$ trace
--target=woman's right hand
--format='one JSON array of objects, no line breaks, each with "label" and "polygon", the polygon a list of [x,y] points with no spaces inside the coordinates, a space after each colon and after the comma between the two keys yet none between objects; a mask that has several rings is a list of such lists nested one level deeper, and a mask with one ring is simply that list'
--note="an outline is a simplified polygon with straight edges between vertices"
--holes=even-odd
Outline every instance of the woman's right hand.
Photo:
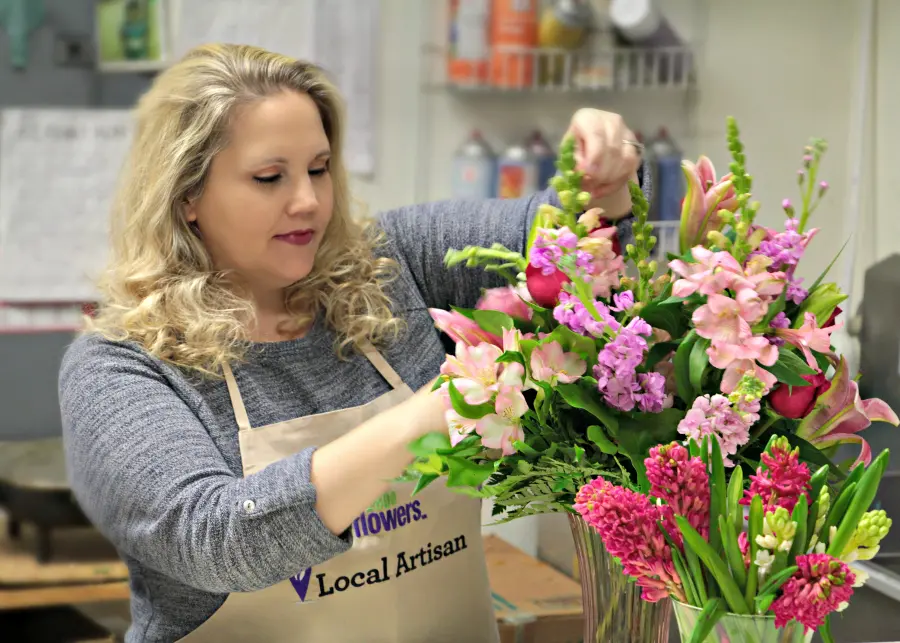
[{"label": "woman's right hand", "polygon": [[433,432],[447,432],[446,409],[442,394],[436,390],[432,391],[436,378],[419,389],[414,395],[403,403],[403,413],[411,420],[410,425],[411,440]]}]

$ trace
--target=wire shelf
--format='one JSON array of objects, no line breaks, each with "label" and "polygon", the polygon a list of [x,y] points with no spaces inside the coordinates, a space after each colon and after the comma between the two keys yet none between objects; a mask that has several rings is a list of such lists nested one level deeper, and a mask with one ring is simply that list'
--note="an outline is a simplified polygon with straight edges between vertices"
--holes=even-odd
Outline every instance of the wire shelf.
[{"label": "wire shelf", "polygon": [[84,316],[91,313],[92,305],[72,302],[53,303],[28,304],[24,303],[0,303],[0,334],[15,334],[53,332],[76,332],[84,326]]},{"label": "wire shelf", "polygon": [[685,90],[695,86],[695,73],[693,53],[689,47],[642,48],[611,48],[607,51],[494,47],[485,61],[468,65],[465,71],[456,77],[447,71],[451,65],[448,50],[442,47],[431,47],[431,52],[444,69],[432,71],[431,77],[442,79],[426,83],[434,88],[461,94],[484,93],[634,91],[643,90]]}]

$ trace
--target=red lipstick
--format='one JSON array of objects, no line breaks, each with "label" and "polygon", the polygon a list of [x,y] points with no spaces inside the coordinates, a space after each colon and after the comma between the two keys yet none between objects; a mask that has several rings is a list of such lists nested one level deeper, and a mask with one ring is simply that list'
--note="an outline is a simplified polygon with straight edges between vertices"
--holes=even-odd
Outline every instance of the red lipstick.
[{"label": "red lipstick", "polygon": [[309,229],[297,230],[275,236],[275,239],[283,241],[292,245],[303,246],[308,245],[312,240],[314,235],[314,231]]}]

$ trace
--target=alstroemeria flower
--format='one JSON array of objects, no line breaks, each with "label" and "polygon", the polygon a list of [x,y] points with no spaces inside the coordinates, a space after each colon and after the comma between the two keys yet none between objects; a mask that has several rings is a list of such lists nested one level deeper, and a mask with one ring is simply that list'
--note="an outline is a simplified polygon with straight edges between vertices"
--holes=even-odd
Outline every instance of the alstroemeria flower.
[{"label": "alstroemeria flower", "polygon": [[733,299],[724,295],[712,294],[707,297],[707,302],[694,311],[692,319],[698,335],[711,340],[731,344],[736,344],[752,335],[750,324],[756,321],[759,317],[759,304],[753,298]]},{"label": "alstroemeria flower", "polygon": [[767,391],[776,384],[777,378],[760,365],[771,366],[778,360],[778,349],[763,336],[750,336],[743,339],[739,342],[726,342],[718,340],[713,340],[710,347],[707,351],[711,365],[717,368],[725,370],[720,388],[723,393],[732,393],[745,374],[752,374],[763,383]]},{"label": "alstroemeria flower", "polygon": [[454,385],[463,396],[466,402],[470,404],[481,404],[489,401],[497,389],[498,384],[501,374],[510,364],[505,365],[496,361],[502,353],[500,348],[492,344],[484,343],[474,346],[469,346],[461,342],[457,342],[455,356],[448,355],[439,372],[443,375],[452,376]]},{"label": "alstroemeria flower", "polygon": [[531,377],[536,381],[547,382],[552,386],[558,382],[567,383],[573,382],[583,375],[587,368],[586,362],[576,353],[564,352],[559,342],[552,341],[539,346],[532,351],[531,358]]},{"label": "alstroemeria flower", "polygon": [[720,230],[724,224],[718,214],[720,210],[735,211],[738,205],[732,182],[732,175],[728,174],[717,180],[714,166],[708,157],[702,155],[696,164],[686,160],[681,162],[687,185],[687,192],[682,204],[681,219],[679,237],[681,252],[685,252],[689,248],[704,242],[708,233],[713,230]]},{"label": "alstroemeria flower", "polygon": [[429,312],[438,329],[446,334],[456,343],[462,342],[473,346],[485,342],[497,346],[501,345],[501,339],[497,336],[484,330],[472,319],[456,311],[448,311],[430,307]]},{"label": "alstroemeria flower", "polygon": [[815,314],[807,312],[804,317],[804,324],[798,329],[776,329],[776,336],[801,349],[810,368],[818,369],[818,365],[811,351],[813,350],[826,355],[832,356],[830,335],[842,326],[838,323],[826,328],[819,328],[817,322]]},{"label": "alstroemeria flower", "polygon": [[856,463],[862,462],[867,466],[871,460],[871,450],[867,442],[858,434],[875,421],[883,421],[896,426],[900,425],[900,419],[892,409],[882,400],[876,398],[861,400],[857,383],[850,378],[848,366],[845,358],[841,356],[829,389],[820,395],[813,409],[800,423],[796,434],[821,449],[844,443],[858,443],[862,447]]},{"label": "alstroemeria flower", "polygon": [[714,252],[702,246],[695,246],[690,251],[696,263],[688,263],[678,259],[668,262],[671,270],[682,277],[674,282],[672,294],[676,297],[687,297],[696,292],[705,295],[717,294],[732,286],[736,279],[744,274],[742,267],[732,255],[725,251]]},{"label": "alstroemeria flower", "polygon": [[[511,386],[502,386],[496,398],[495,405],[496,413],[487,415],[480,419],[475,421],[475,430],[481,437],[482,444],[488,448],[502,450],[503,455],[511,455],[517,452],[512,442],[524,439],[524,433],[519,420],[528,410],[527,402],[522,393],[521,387]],[[514,364],[521,368],[519,363]]]}]

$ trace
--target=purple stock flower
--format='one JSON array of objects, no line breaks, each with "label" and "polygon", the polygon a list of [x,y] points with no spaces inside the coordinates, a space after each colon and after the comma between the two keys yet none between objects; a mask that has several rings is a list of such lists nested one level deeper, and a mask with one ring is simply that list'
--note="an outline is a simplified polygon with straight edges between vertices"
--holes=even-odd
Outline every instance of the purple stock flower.
[{"label": "purple stock flower", "polygon": [[807,297],[809,292],[800,286],[800,285],[803,280],[802,278],[794,277],[792,276],[788,282],[787,286],[786,299],[795,304],[801,304]]},{"label": "purple stock flower", "polygon": [[793,218],[786,221],[785,231],[776,233],[766,240],[762,241],[756,253],[772,259],[771,270],[777,270],[792,267],[797,265],[802,257],[805,249],[806,236],[797,231],[798,220]]},{"label": "purple stock flower", "polygon": [[637,373],[637,369],[642,363],[648,346],[645,337],[652,335],[652,326],[637,316],[626,326],[619,329],[615,337],[606,344],[598,355],[598,362],[593,371],[598,383],[598,387],[608,405],[623,411],[631,411],[637,406],[644,412],[661,412],[671,401],[665,392],[665,377],[658,373]]},{"label": "purple stock flower", "polygon": [[610,313],[608,308],[601,302],[597,301],[593,304],[604,321],[597,321],[590,313],[576,295],[564,291],[560,293],[558,305],[554,308],[553,315],[557,322],[566,326],[576,333],[598,337],[603,336],[605,327],[613,331],[619,328],[619,324]]},{"label": "purple stock flower", "polygon": [[627,290],[613,295],[613,300],[614,306],[610,307],[610,310],[618,312],[623,312],[630,309],[634,304],[634,296],[631,290]]}]

